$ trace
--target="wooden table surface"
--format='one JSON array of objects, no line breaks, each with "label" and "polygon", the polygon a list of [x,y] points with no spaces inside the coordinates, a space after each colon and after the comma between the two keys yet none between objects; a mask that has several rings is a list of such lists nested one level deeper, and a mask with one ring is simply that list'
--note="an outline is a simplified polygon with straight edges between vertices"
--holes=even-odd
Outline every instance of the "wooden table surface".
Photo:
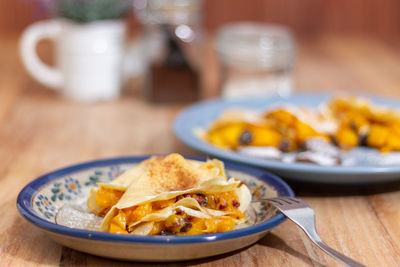
[{"label": "wooden table surface", "polygon": [[[107,157],[176,152],[191,155],[202,155],[187,147],[174,137],[171,126],[174,116],[186,105],[156,105],[144,101],[139,91],[128,88],[120,100],[110,103],[84,104],[74,103],[61,99],[56,93],[44,88],[32,80],[22,68],[17,52],[17,37],[4,36],[0,38],[0,251],[0,266],[60,265],[69,266],[130,265],[130,263],[109,260],[89,255],[58,245],[20,216],[16,208],[16,196],[24,185],[41,174],[78,162]],[[295,192],[313,207],[317,216],[317,226],[322,239],[339,251],[369,266],[400,266],[400,183],[352,187],[301,184],[289,181]],[[358,91],[400,97],[400,47],[398,42],[385,42],[365,37],[340,37],[327,35],[319,38],[299,40],[298,59],[295,76],[296,91],[328,91],[334,89],[354,92]],[[336,262],[316,248],[299,228],[287,221],[274,229],[257,243],[247,249],[216,257],[184,263],[185,265],[208,266],[340,266]],[[217,68],[210,48],[208,50],[208,67],[205,76],[205,97],[214,95],[217,82]]]}]

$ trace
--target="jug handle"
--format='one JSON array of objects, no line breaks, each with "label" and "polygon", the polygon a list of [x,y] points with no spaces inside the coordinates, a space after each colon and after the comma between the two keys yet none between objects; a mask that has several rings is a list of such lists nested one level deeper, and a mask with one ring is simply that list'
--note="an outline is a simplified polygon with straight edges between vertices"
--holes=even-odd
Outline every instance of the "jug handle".
[{"label": "jug handle", "polygon": [[56,20],[49,20],[34,23],[25,30],[20,40],[20,54],[24,65],[30,75],[41,83],[53,89],[59,89],[63,82],[63,76],[59,69],[46,65],[41,61],[36,52],[36,47],[39,41],[43,39],[49,39],[56,41],[61,32],[61,24]]}]

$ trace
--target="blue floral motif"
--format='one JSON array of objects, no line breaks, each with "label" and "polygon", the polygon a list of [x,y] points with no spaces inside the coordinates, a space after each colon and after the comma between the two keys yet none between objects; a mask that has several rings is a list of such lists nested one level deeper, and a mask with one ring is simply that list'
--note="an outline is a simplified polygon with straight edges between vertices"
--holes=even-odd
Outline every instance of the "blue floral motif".
[{"label": "blue floral motif", "polygon": [[40,202],[46,211],[47,210],[54,211],[55,209],[55,208],[52,203],[47,197],[48,196],[43,196],[41,193],[38,197],[38,198],[40,201]]},{"label": "blue floral motif", "polygon": [[97,183],[100,182],[100,179],[103,174],[103,172],[99,170],[95,170],[93,174],[89,176],[89,180],[84,183],[84,186],[97,186]]},{"label": "blue floral motif", "polygon": [[257,199],[262,198],[265,196],[267,188],[266,190],[266,187],[264,185],[257,183],[253,181],[252,181],[247,184],[249,186],[252,196],[253,199]]},{"label": "blue floral motif", "polygon": [[109,180],[110,181],[114,180],[116,178],[122,174],[124,172],[119,165],[113,165],[115,166],[111,166],[108,172],[107,172]]},{"label": "blue floral motif", "polygon": [[57,200],[57,199],[61,201],[65,199],[69,200],[71,199],[70,195],[64,193],[64,191],[62,187],[62,183],[58,182],[57,182],[53,184],[51,189],[52,195],[51,197],[50,197],[53,202],[56,202]]},{"label": "blue floral motif", "polygon": [[[247,183],[247,184],[251,192],[252,198],[254,200],[262,198],[265,198],[266,194],[267,188],[264,184],[255,181],[251,181]],[[260,207],[257,211],[257,217],[262,219],[263,220],[265,219],[270,209],[269,203],[265,202],[261,202],[260,204],[259,202]]]},{"label": "blue floral motif", "polygon": [[78,180],[71,178],[73,177],[67,177],[69,178],[65,179],[65,183],[64,185],[68,192],[73,194],[75,195],[79,195],[77,194],[81,193],[81,186]]},{"label": "blue floral motif", "polygon": [[38,208],[39,211],[48,219],[54,216],[55,207],[54,207],[52,202],[48,199],[48,197],[41,194],[39,194],[35,203]]}]

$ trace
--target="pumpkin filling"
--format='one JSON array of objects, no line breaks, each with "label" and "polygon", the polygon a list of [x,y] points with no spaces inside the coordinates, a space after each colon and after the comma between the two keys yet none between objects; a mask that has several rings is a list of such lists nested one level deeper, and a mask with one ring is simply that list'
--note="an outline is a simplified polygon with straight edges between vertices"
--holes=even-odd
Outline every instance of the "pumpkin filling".
[{"label": "pumpkin filling", "polygon": [[96,204],[102,208],[104,208],[103,209],[99,215],[104,216],[109,210],[109,209],[117,203],[124,193],[125,191],[113,189],[106,188],[101,186],[98,191],[96,195]]},{"label": "pumpkin filling", "polygon": [[166,200],[151,202],[119,210],[117,214],[112,218],[109,227],[108,232],[113,233],[126,234],[130,233],[129,225],[138,222],[144,223],[141,220],[147,215],[159,212],[184,198],[192,198],[196,200],[201,207],[214,210],[223,211],[226,215],[217,217],[200,218],[189,215],[178,209],[164,220],[160,221],[155,221],[148,235],[192,235],[208,233],[223,232],[233,230],[237,220],[241,219],[245,216],[238,208],[240,205],[238,197],[233,190],[228,192],[209,194],[185,194]]}]

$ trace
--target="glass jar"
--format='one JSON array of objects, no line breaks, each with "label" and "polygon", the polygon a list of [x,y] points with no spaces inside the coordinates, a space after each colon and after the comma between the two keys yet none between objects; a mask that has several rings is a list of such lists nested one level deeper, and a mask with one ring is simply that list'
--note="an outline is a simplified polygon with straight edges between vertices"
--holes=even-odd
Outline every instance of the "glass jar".
[{"label": "glass jar", "polygon": [[146,76],[145,89],[145,93],[148,99],[155,102],[169,102],[192,101],[197,100],[200,95],[202,46],[201,37],[201,12],[202,2],[198,0],[147,0],[145,10],[139,17],[144,25],[145,33],[145,51],[148,62],[148,71]]},{"label": "glass jar", "polygon": [[293,38],[290,32],[287,28],[280,26],[268,24],[252,23],[234,23],[223,27],[217,34],[216,44],[216,48],[221,65],[221,74],[220,87],[222,97],[229,98],[269,96],[277,95],[284,97],[290,95],[293,89],[292,72],[294,66],[295,52],[295,47]]}]

